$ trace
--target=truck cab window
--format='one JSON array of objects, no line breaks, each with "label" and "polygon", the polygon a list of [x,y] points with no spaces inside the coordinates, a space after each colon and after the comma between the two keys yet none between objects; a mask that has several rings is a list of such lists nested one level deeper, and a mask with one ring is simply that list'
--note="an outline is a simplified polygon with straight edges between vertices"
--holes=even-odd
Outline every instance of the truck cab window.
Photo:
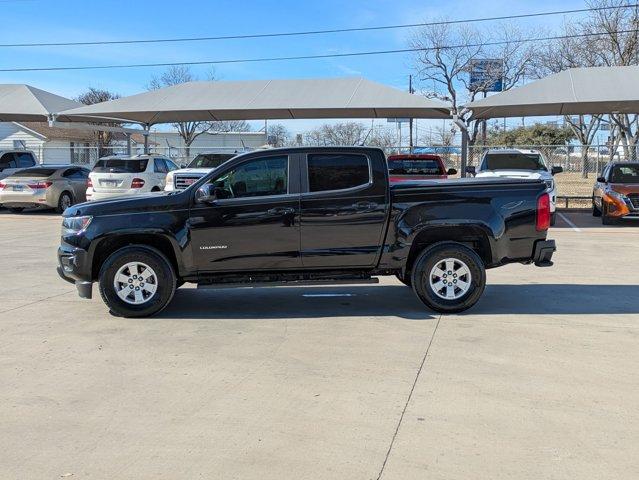
[{"label": "truck cab window", "polygon": [[221,198],[236,198],[281,195],[288,193],[288,156],[275,156],[255,159],[246,162],[212,180],[211,183],[217,187]]},{"label": "truck cab window", "polygon": [[308,156],[308,169],[309,191],[313,192],[339,190],[351,188],[365,185],[370,182],[370,175],[369,162],[367,156],[356,154],[317,154]]}]

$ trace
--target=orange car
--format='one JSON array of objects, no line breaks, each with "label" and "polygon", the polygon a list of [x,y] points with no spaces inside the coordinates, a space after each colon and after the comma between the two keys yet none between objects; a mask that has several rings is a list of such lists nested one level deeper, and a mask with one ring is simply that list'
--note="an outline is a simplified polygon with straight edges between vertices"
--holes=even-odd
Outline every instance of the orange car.
[{"label": "orange car", "polygon": [[606,166],[594,186],[592,200],[592,208],[593,216],[602,218],[602,224],[607,225],[613,224],[622,219],[639,219],[639,162],[612,162]]}]

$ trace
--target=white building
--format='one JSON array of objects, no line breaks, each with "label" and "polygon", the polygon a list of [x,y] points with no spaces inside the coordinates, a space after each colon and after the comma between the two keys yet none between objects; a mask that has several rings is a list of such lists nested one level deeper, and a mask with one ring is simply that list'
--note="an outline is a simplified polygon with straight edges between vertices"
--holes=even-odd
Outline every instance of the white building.
[{"label": "white building", "polygon": [[205,133],[198,136],[190,146],[187,159],[187,154],[184,142],[177,131],[151,131],[149,138],[150,147],[153,152],[157,152],[183,162],[191,159],[200,153],[240,153],[244,151],[252,150],[264,146],[267,142],[267,138],[265,132],[238,132],[216,133]]},{"label": "white building", "polygon": [[97,144],[94,132],[88,130],[51,127],[46,123],[32,122],[19,123],[15,122],[0,122],[0,149],[14,149],[25,148],[33,151],[41,163],[58,164],[90,164],[95,161],[97,154]]}]

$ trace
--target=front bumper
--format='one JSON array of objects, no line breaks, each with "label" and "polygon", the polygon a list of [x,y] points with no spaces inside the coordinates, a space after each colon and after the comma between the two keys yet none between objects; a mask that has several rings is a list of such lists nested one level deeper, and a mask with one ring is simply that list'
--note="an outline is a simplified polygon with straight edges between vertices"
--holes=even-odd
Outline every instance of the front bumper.
[{"label": "front bumper", "polygon": [[556,245],[554,240],[539,240],[534,243],[533,260],[535,266],[542,267],[549,267],[553,265],[552,258],[553,255],[556,250]]},{"label": "front bumper", "polygon": [[88,299],[92,298],[92,286],[93,282],[87,279],[87,275],[83,273],[85,262],[87,255],[84,250],[73,248],[68,248],[61,246],[58,250],[58,263],[57,272],[62,279],[70,283],[75,284],[79,297]]}]

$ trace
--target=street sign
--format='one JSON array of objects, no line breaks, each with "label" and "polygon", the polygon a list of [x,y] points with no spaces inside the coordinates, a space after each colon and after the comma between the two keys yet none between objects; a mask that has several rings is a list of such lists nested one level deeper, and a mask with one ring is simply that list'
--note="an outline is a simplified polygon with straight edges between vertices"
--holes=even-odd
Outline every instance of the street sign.
[{"label": "street sign", "polygon": [[502,59],[474,59],[470,61],[470,78],[469,89],[473,91],[492,92],[501,92],[503,89],[503,84],[504,64]]}]

